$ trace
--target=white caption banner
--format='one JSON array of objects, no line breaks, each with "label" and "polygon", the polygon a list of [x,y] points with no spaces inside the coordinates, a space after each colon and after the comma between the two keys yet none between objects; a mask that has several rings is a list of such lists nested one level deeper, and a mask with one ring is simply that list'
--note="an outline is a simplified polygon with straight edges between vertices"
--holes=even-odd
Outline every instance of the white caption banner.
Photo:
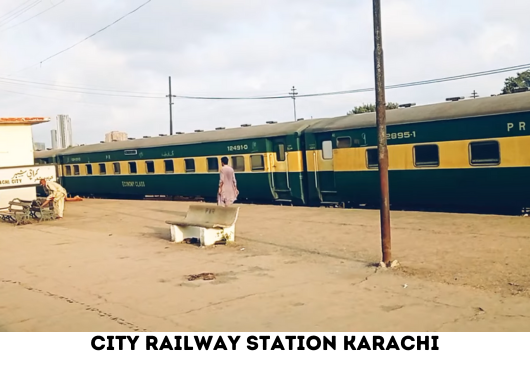
[{"label": "white caption banner", "polygon": [[[192,334],[170,333],[0,333],[0,378],[5,379],[131,379],[320,379],[422,379],[515,379],[527,377],[527,349],[528,333],[393,333],[375,334],[351,333],[254,333]],[[318,340],[310,337],[320,337],[320,341],[336,341],[336,347],[324,349],[298,349],[300,342],[312,341],[311,346],[316,348]],[[272,344],[278,336],[282,338],[284,349],[272,349]],[[208,349],[198,350],[198,340],[211,342]],[[293,350],[285,349],[288,336],[297,336],[293,340]],[[391,341],[397,342],[397,348],[388,349]],[[360,344],[365,339],[369,344]]]}]

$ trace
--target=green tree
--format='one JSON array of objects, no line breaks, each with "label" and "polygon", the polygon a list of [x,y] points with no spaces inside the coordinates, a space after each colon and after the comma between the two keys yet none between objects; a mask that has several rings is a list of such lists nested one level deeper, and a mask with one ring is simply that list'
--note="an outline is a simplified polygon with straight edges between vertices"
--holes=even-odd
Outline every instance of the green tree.
[{"label": "green tree", "polygon": [[[355,107],[352,111],[348,111],[347,115],[358,114],[360,114],[370,112],[375,112],[376,110],[376,105],[372,104],[364,104],[361,106]],[[388,110],[395,109],[399,108],[399,104],[390,102],[386,104],[386,109]]]},{"label": "green tree", "polygon": [[513,93],[516,88],[521,88],[530,87],[530,70],[529,70],[519,73],[514,77],[509,77],[505,79],[504,87],[502,90],[502,94],[506,94]]}]

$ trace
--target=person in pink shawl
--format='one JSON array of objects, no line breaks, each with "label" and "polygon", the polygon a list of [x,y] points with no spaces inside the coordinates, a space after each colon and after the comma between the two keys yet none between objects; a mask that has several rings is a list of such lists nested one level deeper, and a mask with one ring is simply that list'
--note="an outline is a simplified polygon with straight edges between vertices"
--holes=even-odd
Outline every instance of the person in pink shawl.
[{"label": "person in pink shawl", "polygon": [[220,178],[218,194],[218,205],[225,207],[232,205],[236,200],[239,193],[236,180],[235,175],[233,168],[228,165],[228,158],[224,156],[221,160],[222,166],[220,173]]}]

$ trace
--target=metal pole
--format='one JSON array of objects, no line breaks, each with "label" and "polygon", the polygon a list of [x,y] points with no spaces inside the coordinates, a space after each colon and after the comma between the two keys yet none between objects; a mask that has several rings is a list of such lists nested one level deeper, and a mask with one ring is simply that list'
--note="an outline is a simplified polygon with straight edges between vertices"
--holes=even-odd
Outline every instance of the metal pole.
[{"label": "metal pole", "polygon": [[173,106],[172,98],[177,96],[172,95],[171,76],[169,76],[169,95],[167,95],[165,96],[169,98],[169,102],[170,120],[170,135],[174,134],[173,133],[173,128],[172,109],[172,104]]},{"label": "metal pole", "polygon": [[380,209],[381,231],[382,255],[382,262],[388,266],[391,261],[391,240],[390,217],[389,189],[388,174],[388,154],[386,130],[386,105],[385,94],[384,71],[384,65],[382,41],[381,18],[381,7],[380,0],[373,0],[374,46],[375,44],[374,57],[376,89],[376,109],[377,121],[378,143],[379,169],[381,197]]},{"label": "metal pole", "polygon": [[294,121],[298,120],[297,119],[296,112],[296,95],[298,95],[298,92],[297,94],[295,86],[293,86],[290,93],[289,93],[291,96],[293,100],[294,114]]}]

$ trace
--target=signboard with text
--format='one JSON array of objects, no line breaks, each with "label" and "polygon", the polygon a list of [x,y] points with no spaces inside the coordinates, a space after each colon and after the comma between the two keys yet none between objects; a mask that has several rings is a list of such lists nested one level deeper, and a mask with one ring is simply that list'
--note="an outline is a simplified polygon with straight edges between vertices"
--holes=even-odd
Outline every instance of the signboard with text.
[{"label": "signboard with text", "polygon": [[56,169],[54,165],[29,165],[29,166],[5,168],[0,168],[0,190],[4,188],[9,188],[30,186],[39,184],[40,179],[44,179],[56,181]]}]

